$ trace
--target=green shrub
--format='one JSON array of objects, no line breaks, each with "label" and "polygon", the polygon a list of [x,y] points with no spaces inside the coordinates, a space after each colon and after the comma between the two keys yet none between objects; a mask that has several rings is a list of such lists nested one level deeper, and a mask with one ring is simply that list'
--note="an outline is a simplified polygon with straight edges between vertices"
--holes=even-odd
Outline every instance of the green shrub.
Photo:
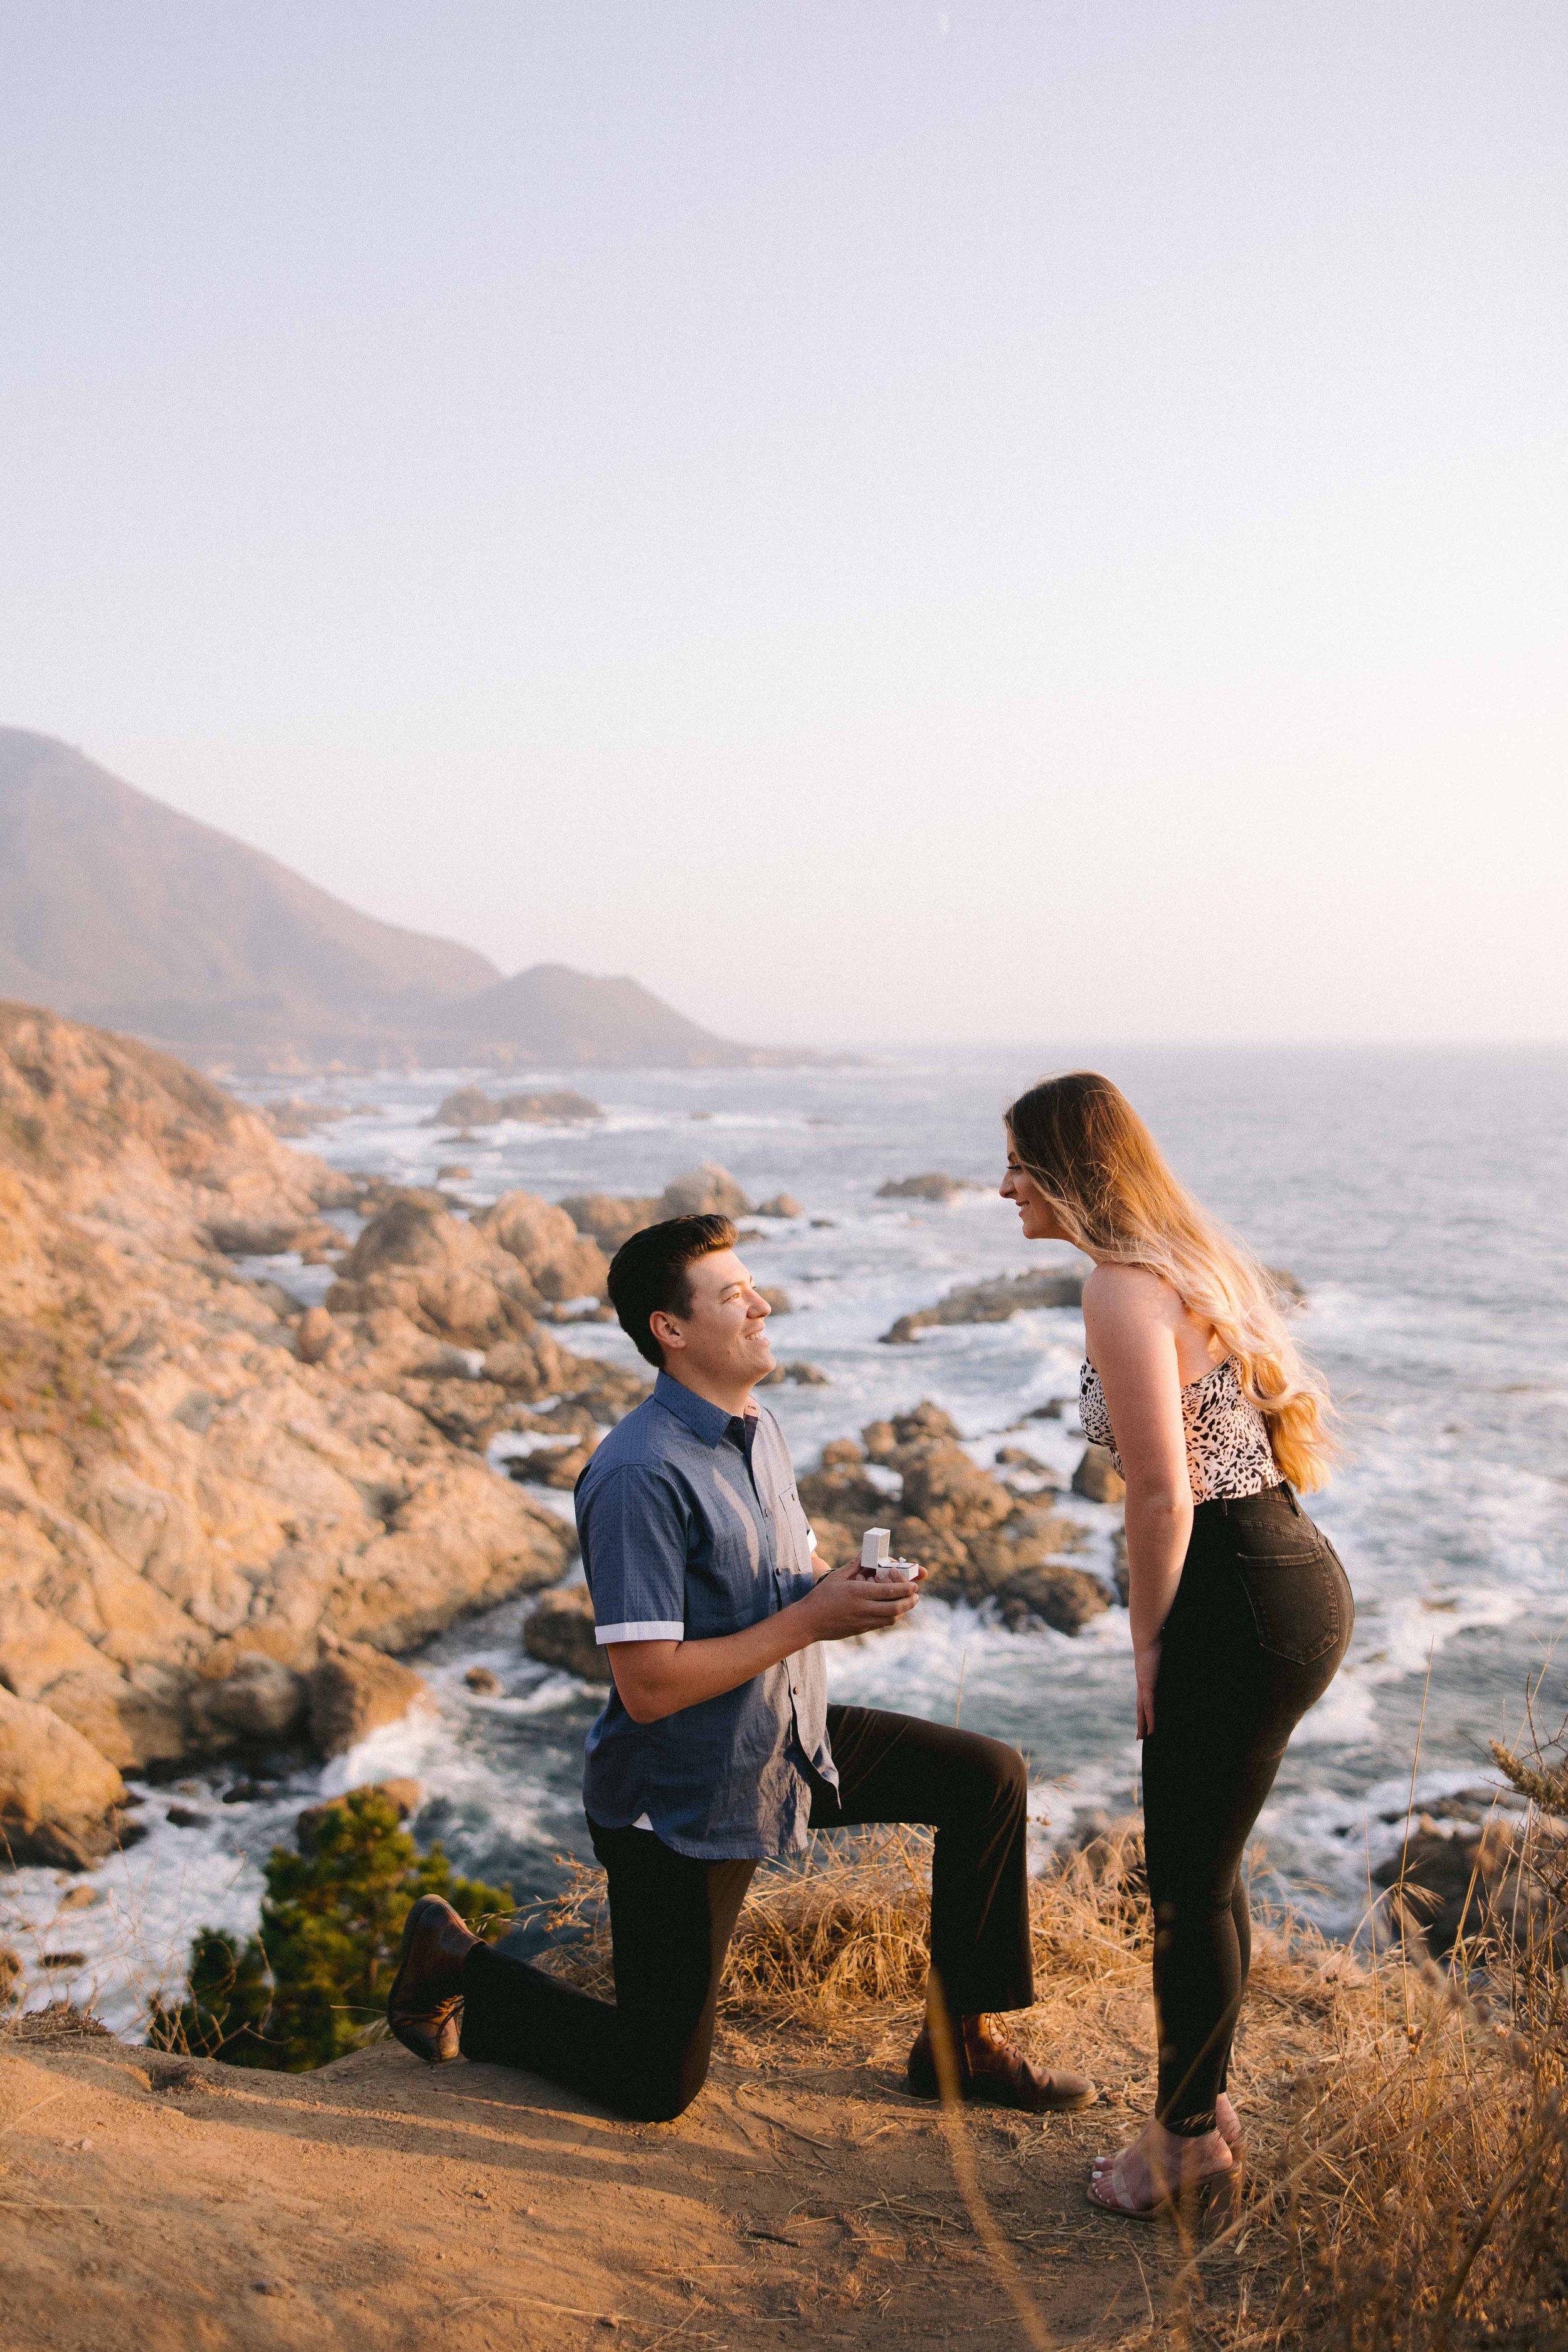
[{"label": "green shrub", "polygon": [[258,1934],[242,1942],[226,1931],[203,1927],[192,1942],[186,2000],[173,2010],[156,2005],[147,2038],[157,2046],[274,2071],[303,2071],[330,2063],[355,2046],[384,2008],[405,1919],[413,1902],[425,1895],[443,1895],[470,1925],[511,1909],[510,1891],[456,1876],[438,1844],[421,1857],[386,1795],[363,1788],[316,1816],[310,1852],[275,1847],[269,1858]]}]

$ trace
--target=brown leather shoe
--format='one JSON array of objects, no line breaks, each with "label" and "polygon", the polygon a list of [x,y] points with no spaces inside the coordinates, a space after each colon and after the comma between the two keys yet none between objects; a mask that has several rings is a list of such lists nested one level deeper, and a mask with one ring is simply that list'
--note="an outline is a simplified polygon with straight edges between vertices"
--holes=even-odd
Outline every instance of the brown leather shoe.
[{"label": "brown leather shoe", "polygon": [[[984,2102],[1037,2113],[1070,2111],[1087,2105],[1096,2095],[1089,2079],[1067,2071],[1040,2072],[1011,2046],[983,2015],[961,2018],[957,2051],[959,2095],[966,2102]],[[914,2095],[934,2099],[942,2094],[928,2026],[922,2028],[909,2055],[906,2088]]]},{"label": "brown leather shoe", "polygon": [[407,1915],[399,1956],[399,1967],[389,1992],[386,2013],[391,2032],[408,2049],[430,2064],[455,2059],[458,2054],[458,2012],[462,2004],[462,1969],[468,1954],[481,1940],[468,1930],[450,1905],[433,1895],[417,1899]]}]

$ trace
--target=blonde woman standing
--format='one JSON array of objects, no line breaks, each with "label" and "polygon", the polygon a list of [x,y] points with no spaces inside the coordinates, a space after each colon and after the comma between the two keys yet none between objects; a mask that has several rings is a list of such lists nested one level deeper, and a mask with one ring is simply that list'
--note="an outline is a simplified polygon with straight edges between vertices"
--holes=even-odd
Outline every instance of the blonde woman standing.
[{"label": "blonde woman standing", "polygon": [[1349,1643],[1354,1609],[1341,1561],[1296,1498],[1323,1482],[1331,1454],[1325,1385],[1295,1349],[1265,1269],[1184,1191],[1126,1098],[1102,1076],[1079,1072],[1041,1082],[1007,1111],[1008,1162],[1002,1194],[1016,1202],[1026,1238],[1068,1241],[1095,1261],[1083,1297],[1088,1355],[1079,1389],[1084,1435],[1111,1449],[1126,1483],[1126,1534],[1154,1955],[1159,2080],[1153,2116],[1131,2146],[1096,2162],[1089,2199],[1117,2214],[1145,2218],[1186,2195],[1234,2189],[1243,2151],[1239,2121],[1225,2089],[1231,2046],[1247,1975],[1250,1928],[1239,1873],[1244,1849],[1295,1726],[1330,1685]]}]

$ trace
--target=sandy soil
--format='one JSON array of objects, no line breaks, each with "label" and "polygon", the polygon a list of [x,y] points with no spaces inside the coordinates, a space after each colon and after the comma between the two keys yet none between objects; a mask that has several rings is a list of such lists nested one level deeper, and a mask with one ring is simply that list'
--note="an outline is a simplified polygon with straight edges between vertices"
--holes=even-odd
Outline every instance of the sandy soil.
[{"label": "sandy soil", "polygon": [[[369,2352],[439,2345],[455,2352],[554,2352],[620,2338],[641,2352],[667,2347],[1013,2345],[1026,2340],[992,2246],[978,2238],[940,2116],[899,2087],[902,2022],[858,2053],[757,2041],[731,2031],[703,2096],[675,2126],[634,2126],[609,2119],[533,2077],[463,2062],[433,2071],[386,2042],[309,2075],[270,2076],[169,2056],[25,2019],[0,2039],[0,2176],[5,2352]],[[975,2173],[1012,2263],[1058,2344],[1105,2347],[1147,2330],[1184,2252],[1173,2234],[1097,2216],[1083,2199],[1090,2153],[1124,2134],[1140,2063],[1131,2048],[1102,2103],[1074,2118],[1030,2119],[979,2109],[964,2117]]]}]

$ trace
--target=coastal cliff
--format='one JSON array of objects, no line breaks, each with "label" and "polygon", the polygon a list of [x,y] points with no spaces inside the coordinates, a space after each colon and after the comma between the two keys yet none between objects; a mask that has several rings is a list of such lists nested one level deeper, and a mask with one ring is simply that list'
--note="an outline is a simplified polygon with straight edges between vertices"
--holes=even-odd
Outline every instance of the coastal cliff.
[{"label": "coastal cliff", "polygon": [[[560,1395],[608,1420],[641,1391],[635,1378],[569,1354],[532,1310],[597,1278],[604,1262],[561,1212],[517,1194],[479,1231],[429,1196],[369,1192],[279,1139],[265,1122],[175,1060],[136,1042],[16,1004],[0,1005],[0,1652],[1,1828],[15,1858],[80,1864],[105,1851],[117,1833],[120,1775],[258,1740],[309,1737],[314,1677],[374,1679],[375,1654],[409,1647],[469,1609],[559,1580],[574,1548],[568,1524],[489,1468],[479,1450],[495,1427],[530,1425],[530,1403]],[[331,1314],[238,1273],[233,1254],[290,1247],[343,1252]],[[353,1205],[369,1218],[354,1248],[321,1212]],[[480,1380],[452,1343],[488,1349]]]}]

